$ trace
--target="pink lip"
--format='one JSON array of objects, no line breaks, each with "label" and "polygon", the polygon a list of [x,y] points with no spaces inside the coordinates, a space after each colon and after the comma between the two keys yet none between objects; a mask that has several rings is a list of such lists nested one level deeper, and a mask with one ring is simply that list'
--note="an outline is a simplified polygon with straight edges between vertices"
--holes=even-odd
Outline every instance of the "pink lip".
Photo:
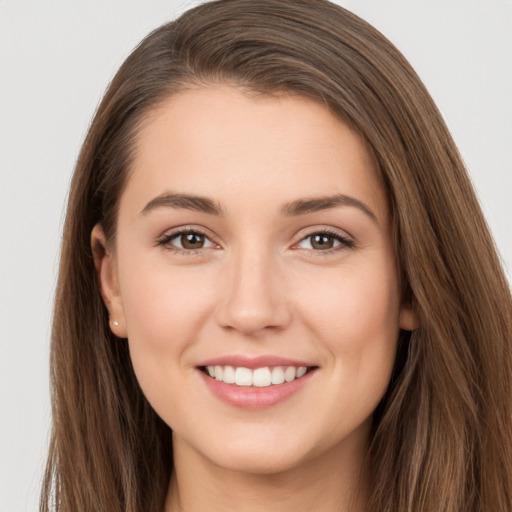
[{"label": "pink lip", "polygon": [[239,355],[231,355],[227,356],[223,356],[201,362],[196,367],[217,366],[224,366],[243,367],[253,369],[267,367],[283,366],[308,367],[317,366],[309,362],[302,361],[270,355],[264,355],[255,357],[251,357]]},{"label": "pink lip", "polygon": [[[311,379],[316,372],[315,368],[302,377],[292,381],[260,388],[251,386],[238,386],[216,380],[208,375],[199,367],[198,372],[203,381],[211,392],[218,398],[229,405],[243,409],[250,409],[254,410],[267,408],[285,401],[286,399],[299,392]],[[263,366],[309,366],[305,364],[284,364],[281,358],[279,364],[271,364],[267,358],[266,364],[259,363],[244,368],[260,368]],[[206,365],[200,366],[215,366],[213,360]],[[232,365],[237,366],[244,366],[243,364],[233,364],[233,360],[230,359]],[[227,364],[223,358],[221,366]],[[250,363],[254,363],[253,359]]]}]

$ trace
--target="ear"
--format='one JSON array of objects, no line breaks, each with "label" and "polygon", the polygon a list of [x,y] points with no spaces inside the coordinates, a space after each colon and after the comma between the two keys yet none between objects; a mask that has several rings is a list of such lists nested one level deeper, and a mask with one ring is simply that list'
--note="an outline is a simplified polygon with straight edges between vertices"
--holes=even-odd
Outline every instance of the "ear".
[{"label": "ear", "polygon": [[410,302],[403,302],[400,309],[399,320],[399,326],[402,330],[413,331],[419,328],[420,326],[419,316],[412,303]]},{"label": "ear", "polygon": [[96,224],[91,233],[91,245],[95,267],[100,287],[100,292],[106,307],[109,313],[109,323],[111,331],[118,337],[123,338],[127,338],[125,315],[121,296],[119,286],[116,263],[114,255],[107,245],[105,236],[102,228],[100,224]]}]

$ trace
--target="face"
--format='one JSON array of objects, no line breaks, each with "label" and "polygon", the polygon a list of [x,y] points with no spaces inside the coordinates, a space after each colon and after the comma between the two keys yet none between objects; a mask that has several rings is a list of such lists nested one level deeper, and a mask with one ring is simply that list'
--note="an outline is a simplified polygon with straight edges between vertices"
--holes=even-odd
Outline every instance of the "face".
[{"label": "face", "polygon": [[[390,213],[375,163],[359,137],[319,104],[296,96],[255,98],[227,86],[190,90],[173,96],[147,117],[139,135],[136,160],[121,199],[115,245],[96,258],[103,294],[116,335],[127,338],[135,372],[148,401],[174,432],[174,443],[221,467],[248,472],[276,472],[333,454],[361,452],[367,444],[372,413],[386,390],[393,366],[399,328],[413,329],[415,316],[400,300],[396,258],[392,242]],[[93,232],[93,245],[106,245],[99,225]]]}]

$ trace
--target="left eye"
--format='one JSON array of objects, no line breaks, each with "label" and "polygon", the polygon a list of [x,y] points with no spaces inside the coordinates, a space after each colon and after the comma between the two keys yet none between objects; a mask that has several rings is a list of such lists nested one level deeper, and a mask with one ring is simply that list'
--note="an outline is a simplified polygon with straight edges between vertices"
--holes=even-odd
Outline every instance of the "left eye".
[{"label": "left eye", "polygon": [[324,251],[336,248],[342,246],[351,246],[351,242],[340,235],[336,235],[328,233],[314,233],[302,239],[297,245],[298,248],[320,251]]},{"label": "left eye", "polygon": [[212,247],[214,245],[208,237],[201,233],[192,231],[183,232],[167,237],[163,242],[176,248],[180,249],[189,250],[200,249],[208,247]]}]

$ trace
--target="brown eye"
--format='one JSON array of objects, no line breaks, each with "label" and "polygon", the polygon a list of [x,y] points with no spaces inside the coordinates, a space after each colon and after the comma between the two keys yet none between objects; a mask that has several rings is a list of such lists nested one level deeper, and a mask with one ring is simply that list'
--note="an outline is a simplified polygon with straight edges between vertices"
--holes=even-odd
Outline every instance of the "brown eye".
[{"label": "brown eye", "polygon": [[184,231],[167,235],[159,241],[158,245],[166,247],[170,250],[191,252],[197,250],[214,247],[216,245],[204,234],[197,231]]},{"label": "brown eye", "polygon": [[311,246],[313,249],[320,250],[332,249],[335,245],[335,240],[333,236],[324,234],[315,234],[310,237],[311,241]]},{"label": "brown eye", "polygon": [[316,252],[328,252],[335,251],[339,249],[354,247],[354,242],[341,234],[321,231],[319,232],[313,233],[305,237],[298,243],[296,247],[301,249],[305,249]]},{"label": "brown eye", "polygon": [[201,234],[197,233],[184,233],[180,235],[180,240],[182,248],[187,249],[199,249],[204,247],[205,243],[205,236]]}]

